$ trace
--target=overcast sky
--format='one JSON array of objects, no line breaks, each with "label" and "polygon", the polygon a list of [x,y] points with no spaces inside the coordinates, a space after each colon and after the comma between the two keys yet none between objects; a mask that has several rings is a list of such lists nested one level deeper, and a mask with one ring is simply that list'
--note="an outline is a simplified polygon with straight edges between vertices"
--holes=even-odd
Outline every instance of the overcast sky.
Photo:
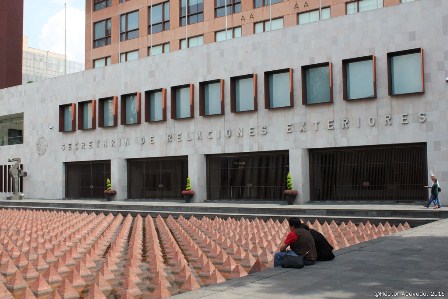
[{"label": "overcast sky", "polygon": [[85,0],[24,0],[24,35],[27,35],[29,39],[29,47],[52,51],[57,53],[64,54],[64,3],[67,2],[67,53],[68,59],[84,63],[85,31]]}]

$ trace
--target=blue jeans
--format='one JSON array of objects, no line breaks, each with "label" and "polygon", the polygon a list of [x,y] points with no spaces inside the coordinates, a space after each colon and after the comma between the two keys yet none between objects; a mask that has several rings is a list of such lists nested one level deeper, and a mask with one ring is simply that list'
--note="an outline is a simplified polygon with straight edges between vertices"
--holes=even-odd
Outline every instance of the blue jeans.
[{"label": "blue jeans", "polygon": [[[291,251],[280,252],[276,252],[274,258],[274,267],[276,267],[281,266],[281,263],[283,259],[286,255],[297,256],[298,256],[294,251],[290,250]],[[305,266],[312,265],[316,262],[314,261],[304,259],[304,264]]]},{"label": "blue jeans", "polygon": [[435,206],[439,206],[439,207],[441,206],[440,201],[438,197],[436,198],[435,199],[433,195],[431,195],[426,205],[424,206],[428,208],[431,204],[433,201]]}]

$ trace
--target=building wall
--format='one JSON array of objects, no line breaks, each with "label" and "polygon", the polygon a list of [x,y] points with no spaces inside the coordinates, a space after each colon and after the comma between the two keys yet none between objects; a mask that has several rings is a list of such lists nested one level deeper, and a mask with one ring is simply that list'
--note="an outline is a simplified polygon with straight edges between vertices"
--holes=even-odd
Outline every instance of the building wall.
[{"label": "building wall", "polygon": [[[85,61],[86,69],[93,68],[93,60],[110,56],[113,64],[119,62],[119,53],[138,50],[140,58],[148,56],[148,47],[170,42],[170,51],[180,50],[180,40],[189,37],[204,35],[204,44],[214,43],[215,39],[215,32],[229,28],[242,26],[242,36],[254,35],[254,24],[261,21],[284,17],[284,27],[297,26],[297,14],[319,9],[320,5],[331,8],[331,18],[337,17],[346,15],[346,3],[353,0],[286,0],[272,5],[254,8],[254,0],[242,0],[241,12],[224,17],[215,18],[215,0],[204,0],[204,21],[186,26],[180,26],[180,0],[170,0],[170,30],[150,35],[148,31],[148,7],[162,3],[168,0],[131,0],[120,4],[118,0],[113,0],[110,7],[97,11],[93,10],[93,0],[86,0],[86,50]],[[119,42],[120,22],[120,14],[139,10],[139,37],[128,41]],[[93,23],[112,18],[112,33],[110,45],[97,48],[93,48]],[[384,0],[384,7],[400,4],[400,0]]]},{"label": "building wall", "polygon": [[[443,187],[448,185],[448,120],[448,84],[444,81],[448,74],[448,50],[440,45],[448,45],[448,2],[440,0],[427,0],[414,2],[301,26],[297,26],[222,42],[92,70],[0,91],[1,115],[24,112],[24,144],[0,147],[0,155],[4,165],[9,157],[19,156],[28,174],[24,182],[24,194],[30,198],[64,198],[64,162],[99,160],[111,160],[112,184],[117,187],[117,199],[127,198],[126,159],[132,158],[189,155],[189,173],[198,201],[206,198],[204,155],[211,154],[278,150],[288,150],[290,154],[290,166],[294,183],[300,193],[299,203],[309,201],[309,182],[308,149],[332,147],[423,142],[427,143],[428,168],[437,174]],[[195,85],[194,119],[171,120],[169,100],[166,122],[135,125],[64,133],[58,132],[59,105],[96,99],[167,87],[170,99],[170,87],[190,83]],[[424,48],[425,94],[393,97],[388,95],[387,52],[419,48]],[[342,99],[342,60],[367,55],[376,55],[377,99],[349,102]],[[333,63],[333,80],[334,104],[302,106],[300,66],[329,61]],[[293,67],[294,83],[294,108],[267,110],[264,106],[263,72]],[[254,112],[230,113],[229,77],[258,73],[258,110]],[[199,117],[198,90],[199,81],[225,79],[225,115],[208,117]],[[217,137],[217,132],[227,130],[233,131],[230,138]],[[346,118],[350,121],[349,129],[342,129],[342,121]],[[402,114],[408,114],[409,124],[402,124]],[[419,122],[419,113],[426,113],[426,122]],[[370,117],[375,118],[375,126],[367,125]],[[328,121],[334,121],[334,130],[328,129]],[[37,149],[42,149],[48,147],[44,155],[39,155]],[[243,128],[243,137],[237,137],[237,130]],[[259,133],[263,126],[267,126],[267,134]],[[307,128],[306,132],[299,131],[305,121]],[[385,121],[388,115],[392,121],[390,125]],[[253,137],[249,134],[252,127],[255,133]],[[202,139],[198,140],[197,133],[202,133]],[[188,133],[195,137],[188,141]],[[29,99],[33,99],[33,105],[28,105]]]},{"label": "building wall", "polygon": [[23,0],[5,0],[0,2],[0,89],[18,85],[20,85],[22,80],[21,70],[22,68],[22,45],[23,23]]}]

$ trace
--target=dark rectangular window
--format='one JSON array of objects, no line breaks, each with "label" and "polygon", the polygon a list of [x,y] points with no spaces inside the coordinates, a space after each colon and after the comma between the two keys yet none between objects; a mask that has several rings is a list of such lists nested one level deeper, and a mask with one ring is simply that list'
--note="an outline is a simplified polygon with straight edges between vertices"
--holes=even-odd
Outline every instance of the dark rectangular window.
[{"label": "dark rectangular window", "polygon": [[230,84],[231,94],[231,112],[257,111],[257,74],[252,74],[254,75],[250,75],[235,77],[231,78]]},{"label": "dark rectangular window", "polygon": [[76,105],[77,104],[73,103],[72,104],[60,105],[59,108],[59,131],[62,132],[68,132],[75,131],[76,129]]},{"label": "dark rectangular window", "polygon": [[389,53],[387,53],[388,61],[388,76],[389,88],[388,86],[389,95],[400,95],[407,94],[424,93],[424,70],[423,49],[419,48],[415,49]]},{"label": "dark rectangular window", "polygon": [[94,48],[100,47],[111,44],[111,20],[110,18],[108,19],[94,23]]},{"label": "dark rectangular window", "polygon": [[375,56],[367,56],[363,57],[350,59],[346,59],[342,61],[343,67],[343,96],[344,100],[367,99],[376,97],[376,77]]},{"label": "dark rectangular window", "polygon": [[0,146],[19,144],[23,144],[23,127],[24,113],[14,114],[10,115],[0,116]]},{"label": "dark rectangular window", "polygon": [[148,122],[166,121],[166,89],[157,89],[159,90],[145,91],[145,121]]},{"label": "dark rectangular window", "polygon": [[332,64],[327,62],[328,63],[322,63],[311,65],[301,67],[302,79],[302,99],[304,105],[324,103],[333,103],[332,78]]},{"label": "dark rectangular window", "polygon": [[96,127],[96,102],[97,101],[94,100],[90,101],[86,101],[78,103],[79,110],[78,113],[78,129],[80,130],[95,129]]},{"label": "dark rectangular window", "polygon": [[180,26],[185,26],[187,17],[188,17],[188,24],[193,24],[204,21],[204,15],[203,11],[204,9],[203,0],[181,0],[180,11]]},{"label": "dark rectangular window", "polygon": [[171,118],[174,119],[190,118],[193,117],[194,111],[194,84],[189,84],[187,85],[177,86],[171,88]]},{"label": "dark rectangular window", "polygon": [[[227,15],[231,15],[235,13],[241,12],[241,0],[215,0],[215,17],[221,17]],[[227,14],[226,11],[226,7],[227,9]]]},{"label": "dark rectangular window", "polygon": [[212,80],[214,81],[200,82],[199,85],[199,96],[200,110],[199,112],[200,116],[204,116],[219,115],[224,114],[224,80]]},{"label": "dark rectangular window", "polygon": [[285,107],[293,107],[293,69],[283,69],[285,70],[280,70],[268,72],[265,73],[264,81],[265,93],[265,105],[266,109],[278,108]]},{"label": "dark rectangular window", "polygon": [[131,93],[133,94],[121,95],[121,124],[124,125],[141,124],[141,93]]},{"label": "dark rectangular window", "polygon": [[99,99],[98,124],[99,127],[112,127],[117,126],[118,122],[117,123],[118,117],[118,97],[114,96],[114,97],[103,98]]},{"label": "dark rectangular window", "polygon": [[254,0],[254,8],[258,8],[264,6],[269,6],[270,4],[274,4],[282,2],[284,0]]},{"label": "dark rectangular window", "polygon": [[149,7],[148,16],[148,34],[158,33],[170,29],[170,7],[169,2],[165,2],[160,4],[151,6]]},{"label": "dark rectangular window", "polygon": [[130,40],[131,39],[138,38],[139,34],[139,11],[134,11],[129,13],[123,14],[120,17],[120,41]]},{"label": "dark rectangular window", "polygon": [[106,7],[110,7],[112,4],[112,0],[94,0],[94,11],[100,10],[106,8]]}]

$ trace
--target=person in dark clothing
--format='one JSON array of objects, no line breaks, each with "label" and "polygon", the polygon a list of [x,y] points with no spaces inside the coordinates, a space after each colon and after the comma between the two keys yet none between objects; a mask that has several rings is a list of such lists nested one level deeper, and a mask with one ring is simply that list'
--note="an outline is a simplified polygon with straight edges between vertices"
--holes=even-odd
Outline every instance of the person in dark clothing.
[{"label": "person in dark clothing", "polygon": [[441,207],[440,201],[438,197],[439,195],[439,186],[438,181],[434,174],[431,174],[431,179],[433,183],[432,186],[425,186],[426,188],[430,188],[431,190],[431,195],[426,205],[423,205],[427,208],[429,207],[432,202],[434,202],[434,209],[437,209]]},{"label": "person in dark clothing", "polygon": [[335,256],[332,252],[333,248],[329,243],[325,237],[319,232],[313,229],[309,229],[310,233],[312,236],[314,240],[317,254],[317,261],[328,261],[332,260],[336,257]]},{"label": "person in dark clothing", "polygon": [[[285,240],[279,247],[279,252],[276,252],[274,258],[274,267],[280,266],[282,261],[286,255],[291,255],[295,256],[299,255],[303,256],[303,260],[305,266],[314,264],[317,257],[316,249],[313,238],[309,231],[301,226],[301,219],[294,217],[288,219],[290,231]],[[287,251],[288,246],[291,250]]]}]

